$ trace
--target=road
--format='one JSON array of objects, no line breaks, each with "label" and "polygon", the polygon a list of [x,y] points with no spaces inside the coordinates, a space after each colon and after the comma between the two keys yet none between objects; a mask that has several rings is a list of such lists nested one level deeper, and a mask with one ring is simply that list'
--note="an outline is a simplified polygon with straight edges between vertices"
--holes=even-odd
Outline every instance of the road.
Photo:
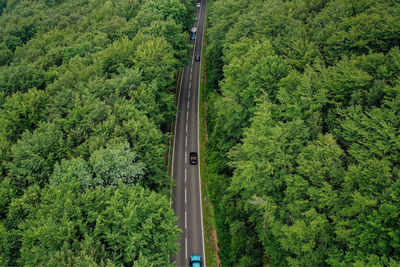
[{"label": "road", "polygon": [[194,254],[202,255],[203,265],[205,267],[203,227],[201,200],[200,168],[199,163],[196,165],[191,165],[188,160],[190,152],[197,152],[200,160],[199,143],[199,117],[198,113],[201,63],[194,60],[194,55],[200,55],[202,60],[201,50],[201,46],[203,38],[203,30],[206,8],[206,0],[197,0],[202,4],[197,8],[196,15],[198,19],[196,22],[197,32],[195,40],[190,42],[194,45],[190,63],[184,68],[181,83],[178,104],[178,111],[176,121],[172,162],[172,178],[176,180],[176,187],[173,189],[174,201],[172,206],[178,218],[178,227],[183,231],[179,240],[180,250],[176,257],[171,257],[171,262],[176,261],[177,266],[190,266],[190,256]]}]

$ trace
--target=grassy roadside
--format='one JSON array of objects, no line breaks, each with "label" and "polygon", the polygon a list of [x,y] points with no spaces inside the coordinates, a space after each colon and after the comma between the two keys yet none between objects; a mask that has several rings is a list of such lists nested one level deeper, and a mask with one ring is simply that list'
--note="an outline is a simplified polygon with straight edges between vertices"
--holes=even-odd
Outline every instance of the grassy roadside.
[{"label": "grassy roadside", "polygon": [[[217,253],[218,249],[217,242],[217,235],[215,230],[215,226],[213,214],[213,206],[210,200],[210,194],[208,188],[209,179],[208,168],[206,161],[207,156],[206,143],[208,139],[207,128],[207,122],[206,117],[207,113],[206,92],[206,59],[205,52],[207,48],[207,36],[206,33],[203,37],[202,50],[203,51],[201,69],[200,95],[200,99],[199,103],[200,107],[199,113],[200,119],[200,164],[202,196],[203,219],[205,250],[206,264],[209,266],[220,266]],[[207,31],[207,17],[206,15],[205,24],[205,28]]]}]

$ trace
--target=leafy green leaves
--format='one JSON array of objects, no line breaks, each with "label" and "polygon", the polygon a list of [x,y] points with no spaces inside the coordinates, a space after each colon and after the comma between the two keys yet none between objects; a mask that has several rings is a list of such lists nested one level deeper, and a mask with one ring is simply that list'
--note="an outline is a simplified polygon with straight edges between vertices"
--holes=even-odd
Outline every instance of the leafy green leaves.
[{"label": "leafy green leaves", "polygon": [[64,182],[56,186],[51,186],[43,190],[40,203],[21,226],[23,230],[20,262],[33,265],[49,263],[74,265],[80,263],[103,265],[111,263],[118,265],[123,264],[131,265],[143,256],[156,265],[167,265],[169,260],[168,255],[173,254],[177,247],[176,241],[179,231],[175,223],[175,218],[173,211],[169,209],[169,200],[156,193],[146,190],[139,186],[128,187],[123,184],[119,184],[118,188],[112,186],[105,190],[100,187],[86,191],[80,195],[79,183],[71,182]]},{"label": "leafy green leaves", "polygon": [[121,182],[128,185],[130,184],[134,184],[144,176],[143,167],[145,166],[141,163],[137,163],[133,164],[135,162],[136,156],[129,148],[129,144],[118,144],[120,145],[111,146],[105,149],[101,149],[94,152],[89,160],[89,163],[92,167],[95,176],[101,179],[101,184],[105,186],[113,185],[117,185]]},{"label": "leafy green leaves", "polygon": [[208,126],[210,132],[208,144],[210,179],[222,265],[269,265],[309,266],[332,265],[336,266],[397,265],[399,261],[399,224],[394,218],[398,216],[399,170],[399,73],[398,24],[400,7],[398,2],[365,0],[359,1],[338,0],[332,1],[215,1],[210,8],[207,60]]},{"label": "leafy green leaves", "polygon": [[176,112],[173,91],[177,72],[186,64],[188,48],[186,31],[193,20],[188,10],[194,10],[192,1],[168,0],[141,1],[137,0],[93,1],[45,0],[36,1],[24,0],[0,2],[0,170],[2,178],[0,182],[0,265],[55,265],[104,266],[123,265],[156,266],[169,264],[169,256],[176,253],[178,232],[175,216],[170,208],[169,195],[171,181],[165,170],[165,161],[170,123]]},{"label": "leafy green leaves", "polygon": [[52,172],[54,164],[64,156],[63,149],[63,145],[62,132],[53,124],[41,124],[39,128],[32,133],[28,131],[24,133],[19,141],[11,147],[12,161],[9,163],[8,168],[10,175],[21,190],[29,185],[36,184],[42,186],[47,183],[49,177]]},{"label": "leafy green leaves", "polygon": [[45,81],[44,72],[32,66],[28,65],[20,65],[1,69],[0,76],[0,85],[1,91],[7,96],[17,92],[25,92],[29,89],[36,88],[41,89],[45,86]]}]

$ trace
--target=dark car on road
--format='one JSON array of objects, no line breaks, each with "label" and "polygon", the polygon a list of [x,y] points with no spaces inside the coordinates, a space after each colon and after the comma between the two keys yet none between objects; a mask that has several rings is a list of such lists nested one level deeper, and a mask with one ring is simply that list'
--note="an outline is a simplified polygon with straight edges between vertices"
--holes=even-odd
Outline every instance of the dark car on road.
[{"label": "dark car on road", "polygon": [[198,160],[198,156],[196,152],[190,152],[189,156],[189,160],[190,164],[195,165],[197,164]]},{"label": "dark car on road", "polygon": [[200,61],[200,55],[196,55],[195,57],[195,61],[198,62]]}]

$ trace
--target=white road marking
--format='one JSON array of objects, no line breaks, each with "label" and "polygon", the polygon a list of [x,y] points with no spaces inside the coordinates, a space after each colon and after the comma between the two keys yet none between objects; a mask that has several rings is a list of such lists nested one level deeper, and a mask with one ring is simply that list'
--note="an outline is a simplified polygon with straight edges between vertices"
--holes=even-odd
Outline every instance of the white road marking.
[{"label": "white road marking", "polygon": [[[187,202],[187,197],[186,186],[185,189],[185,205]],[[185,223],[186,221],[186,210],[185,212]],[[186,224],[185,227],[186,229]]]},{"label": "white road marking", "polygon": [[[189,90],[191,88],[191,83],[189,83]],[[191,91],[189,91],[189,92],[190,92]]]},{"label": "white road marking", "polygon": [[190,103],[188,100],[187,105],[187,109],[189,109]]},{"label": "white road marking", "polygon": [[192,79],[192,72],[190,75],[190,82]]},{"label": "white road marking", "polygon": [[187,163],[187,152],[185,150],[185,163]]},{"label": "white road marking", "polygon": [[185,236],[185,259],[187,259],[187,239]]},{"label": "white road marking", "polygon": [[186,184],[187,176],[187,169],[185,167],[185,182]]},{"label": "white road marking", "polygon": [[[200,207],[201,227],[202,240],[203,258],[203,263],[204,267],[206,266],[205,250],[204,237],[204,229],[203,222],[202,205],[201,184],[200,163],[200,156],[199,154],[198,163],[198,169],[199,181],[198,179],[199,187]],[[197,128],[198,146],[198,150],[200,153],[199,140],[200,137],[199,132],[199,128],[200,120],[199,109],[200,93],[200,89],[201,71],[199,71],[198,76],[199,74],[198,86],[197,91],[198,95],[197,104],[198,109],[197,112],[198,121],[197,122],[198,126]],[[204,8],[200,8],[199,16],[199,20],[197,22],[197,28],[202,17],[202,9]],[[204,26],[203,24],[201,39],[204,35]],[[200,47],[200,57],[202,60],[202,49]],[[197,38],[196,37],[194,47],[196,47],[197,42]],[[201,70],[201,65],[202,61],[201,59],[200,64],[200,70]]]},{"label": "white road marking", "polygon": [[189,113],[187,112],[186,120],[188,120],[188,117]]},{"label": "white road marking", "polygon": [[[180,96],[182,92],[182,87],[183,79],[185,71],[185,67],[182,72],[180,84],[180,88],[178,97],[177,108],[178,106],[178,111],[176,114],[175,126],[174,131],[174,141],[172,149],[172,155],[171,174],[171,180],[174,179],[173,174],[174,176],[174,160],[175,154],[176,136],[176,131],[178,123],[178,117],[180,110],[179,111],[180,101],[181,97]],[[171,185],[170,193],[171,191],[170,204],[170,208],[172,208],[173,201],[172,200],[172,191],[173,193],[172,186]],[[189,87],[190,89],[190,85],[189,83]]]},{"label": "white road marking", "polygon": [[186,122],[186,134],[188,131],[188,124]]},{"label": "white road marking", "polygon": [[185,138],[185,147],[187,147],[187,135]]}]

